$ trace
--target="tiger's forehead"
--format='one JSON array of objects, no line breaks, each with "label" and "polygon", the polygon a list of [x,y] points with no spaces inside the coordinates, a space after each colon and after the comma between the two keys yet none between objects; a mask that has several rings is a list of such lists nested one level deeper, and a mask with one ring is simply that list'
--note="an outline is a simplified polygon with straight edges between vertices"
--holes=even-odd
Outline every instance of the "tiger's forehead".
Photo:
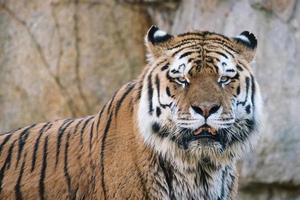
[{"label": "tiger's forehead", "polygon": [[236,63],[235,52],[225,48],[221,44],[215,45],[211,44],[203,45],[199,44],[195,44],[192,46],[188,46],[184,45],[181,48],[171,51],[171,69],[170,67],[171,72],[176,72],[178,77],[178,75],[185,76],[185,75],[202,71],[213,71],[217,74],[224,75],[232,77],[236,74]]},{"label": "tiger's forehead", "polygon": [[234,50],[234,44],[233,44],[231,39],[226,36],[219,34],[211,32],[206,31],[200,32],[201,31],[197,31],[193,32],[189,32],[181,34],[178,35],[174,37],[168,49],[178,48],[182,45],[187,44],[192,44],[204,47],[207,45],[213,44],[216,45],[220,45],[220,47],[225,46],[233,50]]},{"label": "tiger's forehead", "polygon": [[217,74],[224,76],[232,77],[236,75],[237,69],[236,67],[238,50],[235,49],[234,42],[229,38],[223,35],[210,32],[188,32],[175,36],[170,42],[167,49],[167,53],[170,60],[170,77],[178,77],[185,76],[189,73],[196,73],[200,71],[212,71]]}]

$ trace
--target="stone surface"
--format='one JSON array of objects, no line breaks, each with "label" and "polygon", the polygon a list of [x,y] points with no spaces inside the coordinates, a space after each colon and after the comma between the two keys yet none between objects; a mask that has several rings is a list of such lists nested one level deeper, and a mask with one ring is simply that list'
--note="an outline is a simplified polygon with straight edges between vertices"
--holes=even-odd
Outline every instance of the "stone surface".
[{"label": "stone surface", "polygon": [[139,7],[134,7],[108,0],[98,1],[66,1],[62,0],[50,1],[31,0],[25,1],[12,0],[0,4],[0,119],[0,128],[1,132],[36,122],[61,118],[86,115],[98,112],[100,108],[123,83],[135,77],[144,65],[144,46],[143,37],[149,26],[146,13]]}]

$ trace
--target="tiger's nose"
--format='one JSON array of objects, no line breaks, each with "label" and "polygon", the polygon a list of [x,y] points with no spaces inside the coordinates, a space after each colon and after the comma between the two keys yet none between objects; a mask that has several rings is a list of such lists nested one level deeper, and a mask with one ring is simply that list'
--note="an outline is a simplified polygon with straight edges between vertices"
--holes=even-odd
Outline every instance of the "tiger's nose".
[{"label": "tiger's nose", "polygon": [[219,110],[220,106],[219,104],[202,104],[197,106],[193,105],[191,106],[193,110],[197,113],[201,115],[205,118],[208,118],[211,114],[215,113]]}]

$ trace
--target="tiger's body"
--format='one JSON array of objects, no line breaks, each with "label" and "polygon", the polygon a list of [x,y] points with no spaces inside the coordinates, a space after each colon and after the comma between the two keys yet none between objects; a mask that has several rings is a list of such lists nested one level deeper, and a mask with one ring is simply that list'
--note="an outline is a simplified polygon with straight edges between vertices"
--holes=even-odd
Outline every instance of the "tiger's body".
[{"label": "tiger's body", "polygon": [[[153,26],[147,34],[146,41],[149,53],[149,63],[137,80],[131,82],[122,87],[98,114],[78,119],[69,119],[33,125],[0,135],[0,199],[200,199],[235,199],[237,188],[237,173],[235,168],[236,160],[255,138],[255,133],[259,123],[260,103],[259,89],[249,65],[256,47],[256,40],[252,34],[243,34],[239,37],[231,39],[221,35],[207,32],[196,32],[173,36],[167,34]],[[213,81],[220,72],[230,77],[230,83],[218,82],[215,86]],[[214,102],[209,109],[209,102]]]}]

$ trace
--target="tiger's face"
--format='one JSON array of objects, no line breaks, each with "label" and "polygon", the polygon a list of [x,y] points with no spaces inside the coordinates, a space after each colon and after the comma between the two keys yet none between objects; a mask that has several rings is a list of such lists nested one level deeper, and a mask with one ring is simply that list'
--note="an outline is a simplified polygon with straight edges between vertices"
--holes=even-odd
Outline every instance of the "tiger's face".
[{"label": "tiger's face", "polygon": [[243,32],[240,36],[233,38],[228,38],[222,35],[208,32],[195,32],[172,36],[160,30],[156,27],[151,27],[146,37],[146,43],[149,53],[148,57],[149,63],[143,78],[143,86],[138,116],[138,124],[146,143],[164,155],[172,157],[180,156],[187,157],[208,158],[212,160],[229,160],[235,158],[251,143],[255,131],[259,123],[261,106],[259,89],[249,65],[254,56],[257,42],[255,36],[248,32]]}]

